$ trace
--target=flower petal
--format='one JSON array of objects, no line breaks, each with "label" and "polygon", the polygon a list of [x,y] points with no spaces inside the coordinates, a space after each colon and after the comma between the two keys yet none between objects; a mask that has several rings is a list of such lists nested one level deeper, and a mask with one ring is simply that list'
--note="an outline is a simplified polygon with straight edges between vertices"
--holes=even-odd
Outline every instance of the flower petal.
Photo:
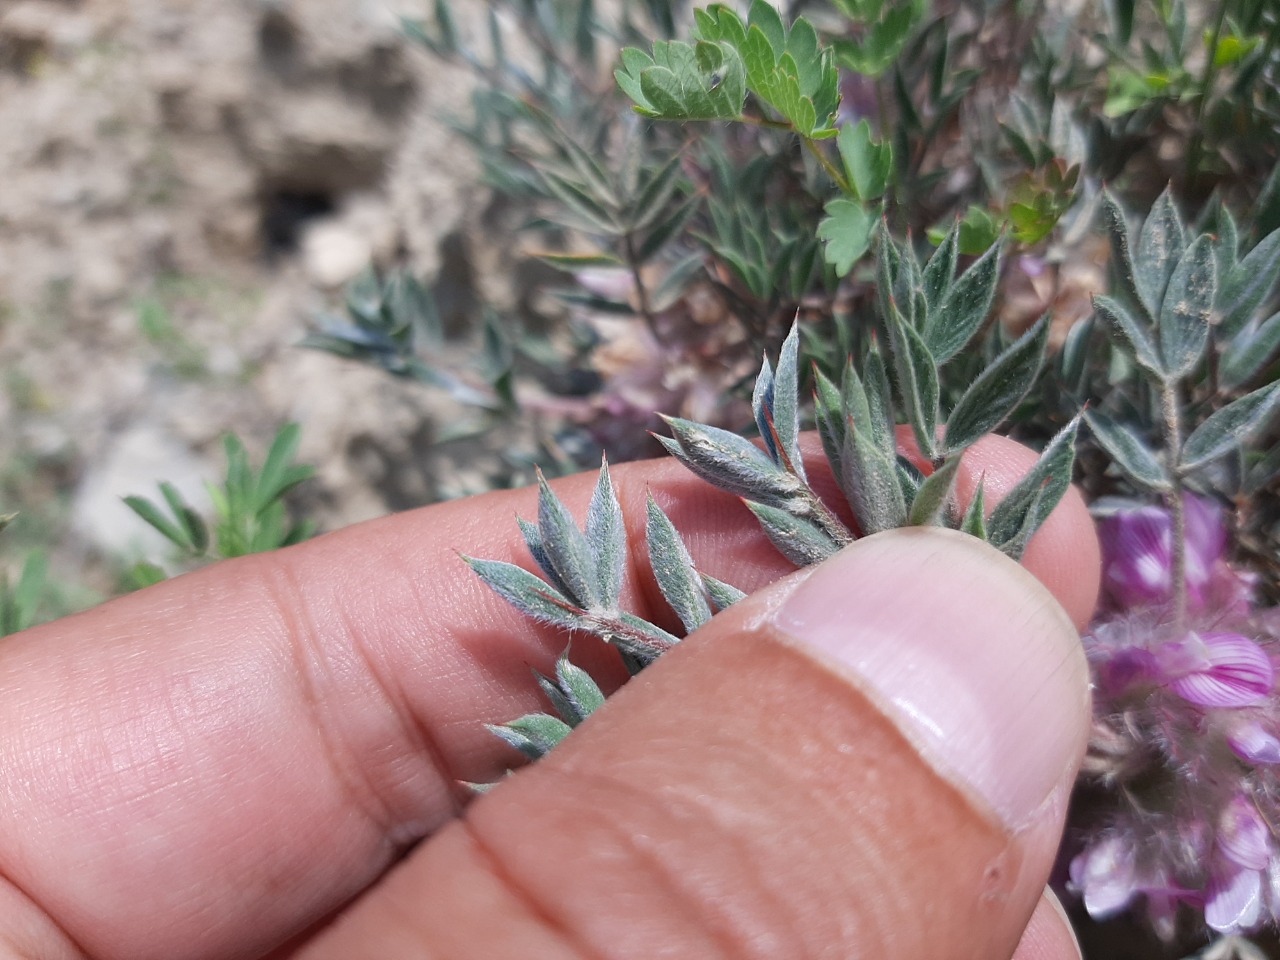
[{"label": "flower petal", "polygon": [[1134,852],[1131,846],[1118,837],[1110,836],[1092,845],[1072,860],[1069,867],[1071,887],[1082,895],[1087,912],[1092,918],[1100,920],[1115,915],[1125,909],[1139,891],[1135,876]]},{"label": "flower petal", "polygon": [[1257,870],[1235,868],[1216,871],[1211,877],[1206,891],[1205,912],[1206,924],[1215,931],[1226,934],[1245,932],[1257,925],[1261,910],[1262,873]]},{"label": "flower petal", "polygon": [[1216,836],[1218,853],[1236,866],[1255,871],[1263,870],[1269,865],[1271,852],[1270,832],[1252,800],[1242,795],[1238,795],[1231,800],[1223,811]]},{"label": "flower petal", "polygon": [[1227,736],[1229,747],[1242,759],[1255,763],[1280,763],[1280,740],[1263,728],[1256,720],[1237,725]]},{"label": "flower petal", "polygon": [[1209,664],[1205,669],[1189,673],[1170,682],[1169,688],[1190,702],[1203,707],[1240,707],[1258,703],[1270,693],[1274,680],[1274,667],[1270,659],[1258,644],[1238,634],[1228,633],[1202,634]]},{"label": "flower petal", "polygon": [[1104,585],[1116,604],[1123,608],[1167,601],[1171,595],[1172,537],[1171,521],[1167,512],[1159,507],[1149,506],[1137,509],[1122,511],[1106,519],[1100,527],[1099,534],[1105,556]]}]

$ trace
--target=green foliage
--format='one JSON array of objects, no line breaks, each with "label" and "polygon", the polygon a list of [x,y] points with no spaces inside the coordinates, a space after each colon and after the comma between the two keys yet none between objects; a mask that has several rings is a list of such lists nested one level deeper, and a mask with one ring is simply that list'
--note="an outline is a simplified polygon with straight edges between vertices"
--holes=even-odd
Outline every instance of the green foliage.
[{"label": "green foliage", "polygon": [[[175,546],[184,561],[237,557],[299,543],[314,534],[314,525],[311,521],[290,522],[285,504],[286,495],[314,474],[313,468],[293,463],[300,437],[300,429],[295,423],[280,428],[260,469],[252,468],[244,444],[233,434],[223,438],[228,469],[222,486],[208,486],[214,516],[206,518],[190,505],[170,482],[160,482],[160,503],[138,496],[126,496],[123,501],[140,517]],[[131,573],[134,586],[145,586],[164,578],[163,569],[153,563],[140,563]]]},{"label": "green foliage", "polygon": [[[8,575],[0,570],[0,637],[16,633],[29,627],[36,623],[46,590],[47,574],[47,556],[43,551],[36,549],[28,552],[15,582],[11,584]],[[11,515],[0,516],[0,530],[12,519]]]}]

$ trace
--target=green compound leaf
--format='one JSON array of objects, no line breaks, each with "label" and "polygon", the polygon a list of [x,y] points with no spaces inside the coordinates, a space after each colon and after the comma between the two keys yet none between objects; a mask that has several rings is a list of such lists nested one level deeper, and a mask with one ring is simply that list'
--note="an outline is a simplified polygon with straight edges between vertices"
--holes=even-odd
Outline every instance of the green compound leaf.
[{"label": "green compound leaf", "polygon": [[825,207],[826,216],[818,226],[817,235],[824,243],[824,255],[827,262],[834,267],[840,277],[846,276],[852,269],[853,265],[865,255],[871,244],[878,222],[877,215],[854,201],[842,197],[828,202]]},{"label": "green compound leaf", "polygon": [[1154,315],[1160,315],[1169,281],[1186,250],[1185,230],[1173,201],[1170,188],[1166,187],[1154,204],[1140,232],[1135,267],[1135,281],[1142,300]]},{"label": "green compound leaf", "polygon": [[939,366],[952,358],[972,339],[989,315],[994,299],[999,277],[999,261],[1002,245],[998,242],[972,264],[952,286],[936,311],[930,310],[924,329],[924,340]]},{"label": "green compound leaf", "polygon": [[687,548],[667,515],[650,495],[647,502],[646,537],[650,563],[661,592],[688,632],[693,632],[711,619],[712,611],[706,597],[704,585],[695,568]]},{"label": "green compound leaf", "polygon": [[1198,426],[1187,439],[1183,447],[1179,470],[1184,473],[1194,470],[1240,447],[1252,433],[1265,424],[1275,410],[1280,394],[1280,382],[1265,386],[1221,408]]},{"label": "green compound leaf", "polygon": [[1119,468],[1141,487],[1157,491],[1163,491],[1169,489],[1170,479],[1165,466],[1153,450],[1130,428],[1114,421],[1100,412],[1088,410],[1084,413],[1085,421],[1100,444]]},{"label": "green compound leaf", "polygon": [[965,391],[948,420],[945,439],[947,449],[952,452],[966,448],[999,426],[1027,395],[1044,365],[1050,326],[1050,314],[1046,314],[990,364]]},{"label": "green compound leaf", "polygon": [[1217,284],[1217,272],[1212,238],[1206,234],[1198,238],[1172,270],[1159,314],[1159,341],[1165,369],[1174,377],[1186,376],[1199,363],[1207,343]]},{"label": "green compound leaf", "polygon": [[741,116],[746,94],[746,68],[738,51],[730,43],[655,41],[652,57],[635,48],[625,48],[621,54],[622,66],[614,73],[619,86],[633,101],[637,112],[656,119],[687,121],[733,120]]},{"label": "green compound leaf", "polygon": [[1024,478],[996,506],[987,521],[988,541],[1015,559],[1019,558],[1027,543],[1069,489],[1074,463],[1074,446],[1081,418],[1079,414],[1047,444],[1037,462]]},{"label": "green compound leaf", "polygon": [[757,518],[767,537],[789,561],[798,566],[805,566],[820,562],[834,555],[841,548],[819,526],[804,518],[795,516],[786,510],[747,501],[746,505]]}]

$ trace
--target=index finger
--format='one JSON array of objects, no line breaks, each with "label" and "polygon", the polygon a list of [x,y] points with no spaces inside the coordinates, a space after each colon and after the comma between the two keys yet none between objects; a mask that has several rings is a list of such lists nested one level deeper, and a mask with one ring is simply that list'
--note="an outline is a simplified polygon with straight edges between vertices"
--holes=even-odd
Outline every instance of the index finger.
[{"label": "index finger", "polygon": [[[465,797],[457,781],[493,779],[505,753],[480,725],[540,708],[527,666],[548,669],[565,637],[526,621],[468,572],[454,550],[523,563],[529,562],[512,516],[536,513],[536,494],[528,489],[444,504],[350,528],[287,551],[224,563],[9,640],[0,649],[0,789],[8,815],[0,826],[0,874],[88,956],[125,958],[242,956],[264,951],[339,908],[379,876],[404,849],[454,814]],[[711,489],[670,460],[620,466],[614,476],[634,546],[641,543],[646,490],[668,505],[706,571],[749,591],[789,570],[736,499]],[[1060,595],[1097,576],[1097,549],[1082,504],[1066,504],[1046,529],[1054,565],[1062,552],[1080,558],[1070,583],[1047,581]],[[624,605],[643,617],[654,614],[656,591],[644,565],[632,559],[625,578]],[[990,459],[987,480],[1027,465],[999,444],[976,454],[973,470]],[[584,512],[594,478],[580,475],[557,483],[557,490],[577,516]],[[575,641],[596,676],[622,678],[616,660],[596,643]]]}]

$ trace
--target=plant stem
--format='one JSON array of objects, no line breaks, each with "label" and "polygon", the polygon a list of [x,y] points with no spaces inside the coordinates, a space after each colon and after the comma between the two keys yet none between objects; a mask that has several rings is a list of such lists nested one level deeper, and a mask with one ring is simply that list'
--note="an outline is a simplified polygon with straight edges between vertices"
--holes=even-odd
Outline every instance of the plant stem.
[{"label": "plant stem", "polygon": [[642,277],[633,235],[628,231],[623,238],[625,255],[635,288],[638,308],[650,332],[657,338],[658,333],[654,316],[646,287]]},{"label": "plant stem", "polygon": [[802,141],[810,152],[818,161],[828,175],[836,184],[843,194],[853,199],[858,199],[857,195],[852,186],[847,179],[830,160],[815,141],[807,137],[801,136]]},{"label": "plant stem", "polygon": [[1183,488],[1179,466],[1183,441],[1180,405],[1176,380],[1162,383],[1162,400],[1165,429],[1167,468],[1170,480],[1170,486],[1166,499],[1172,522],[1172,566],[1171,575],[1174,605],[1175,626],[1180,630],[1185,627],[1187,610],[1186,557],[1186,520],[1183,499]]}]

